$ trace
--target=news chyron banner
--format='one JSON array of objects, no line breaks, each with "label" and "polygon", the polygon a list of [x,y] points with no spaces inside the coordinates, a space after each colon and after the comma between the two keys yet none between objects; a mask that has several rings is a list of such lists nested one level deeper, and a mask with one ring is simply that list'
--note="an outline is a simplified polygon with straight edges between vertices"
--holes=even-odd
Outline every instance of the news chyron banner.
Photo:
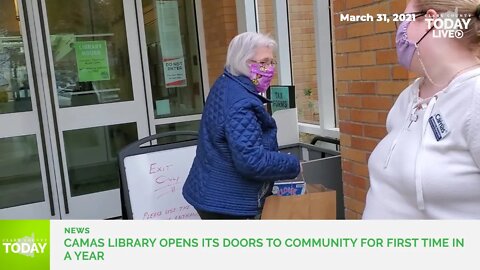
[{"label": "news chyron banner", "polygon": [[2,220],[0,224],[0,269],[64,270],[71,269],[207,269],[345,269],[476,269],[480,247],[479,221],[469,221],[306,221],[218,221],[192,220],[188,221],[92,220],[61,221],[35,220]]}]

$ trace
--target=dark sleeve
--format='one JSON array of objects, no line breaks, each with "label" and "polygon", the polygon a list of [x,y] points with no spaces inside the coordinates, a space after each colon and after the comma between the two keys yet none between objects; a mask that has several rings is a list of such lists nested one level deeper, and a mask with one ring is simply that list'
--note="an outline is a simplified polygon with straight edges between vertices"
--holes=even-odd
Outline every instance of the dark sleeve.
[{"label": "dark sleeve", "polygon": [[234,164],[239,173],[249,178],[261,181],[273,181],[281,179],[290,179],[296,177],[300,171],[300,165],[299,161],[295,156],[280,152],[267,150],[262,143],[262,129],[255,113],[255,104],[251,104],[246,100],[240,100],[229,109],[226,126],[226,135],[228,143],[232,156]]}]

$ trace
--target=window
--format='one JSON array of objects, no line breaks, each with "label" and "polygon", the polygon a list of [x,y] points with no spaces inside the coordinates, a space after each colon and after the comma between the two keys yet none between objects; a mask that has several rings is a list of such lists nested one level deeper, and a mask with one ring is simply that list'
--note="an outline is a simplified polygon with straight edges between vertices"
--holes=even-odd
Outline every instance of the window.
[{"label": "window", "polygon": [[319,121],[319,101],[317,77],[316,49],[315,45],[314,18],[314,0],[307,0],[303,1],[288,1],[288,15],[290,30],[290,42],[292,65],[293,80],[296,90],[296,97],[299,122],[318,125]]},{"label": "window", "polygon": [[[313,20],[315,42],[316,72],[316,79],[318,102],[318,126],[307,123],[300,123],[300,131],[329,137],[339,138],[339,131],[336,122],[336,112],[334,88],[333,82],[332,43],[332,31],[330,15],[330,1],[320,1],[316,0],[312,2],[313,7],[309,10],[313,10]],[[303,30],[307,32],[311,31],[307,25]],[[293,3],[297,1],[288,1]]]}]

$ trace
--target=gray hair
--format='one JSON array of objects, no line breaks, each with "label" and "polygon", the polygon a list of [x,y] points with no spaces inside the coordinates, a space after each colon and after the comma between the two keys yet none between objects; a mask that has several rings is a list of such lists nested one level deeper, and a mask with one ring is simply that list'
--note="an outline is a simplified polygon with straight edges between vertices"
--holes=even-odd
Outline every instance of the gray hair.
[{"label": "gray hair", "polygon": [[225,67],[232,75],[237,76],[242,75],[249,76],[249,69],[247,61],[251,59],[255,54],[257,48],[262,47],[267,47],[276,50],[277,46],[276,41],[271,38],[267,35],[259,33],[253,32],[244,32],[234,37],[231,41],[228,49]]}]

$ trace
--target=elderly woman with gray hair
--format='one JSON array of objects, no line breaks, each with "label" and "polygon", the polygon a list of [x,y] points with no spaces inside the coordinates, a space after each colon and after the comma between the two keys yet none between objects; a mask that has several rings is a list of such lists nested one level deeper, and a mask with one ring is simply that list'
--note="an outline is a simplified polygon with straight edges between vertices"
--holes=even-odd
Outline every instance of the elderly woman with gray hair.
[{"label": "elderly woman with gray hair", "polygon": [[274,52],[277,46],[274,40],[265,35],[251,32],[246,32],[236,36],[230,43],[224,71],[215,82],[208,96],[202,117],[196,156],[183,188],[183,196],[197,211],[202,219],[252,219],[260,214],[265,197],[271,193],[272,184],[275,180],[294,178],[300,173],[300,161],[294,156],[278,152],[276,123],[264,108],[264,103],[269,102],[261,94],[267,90],[275,70]]}]

